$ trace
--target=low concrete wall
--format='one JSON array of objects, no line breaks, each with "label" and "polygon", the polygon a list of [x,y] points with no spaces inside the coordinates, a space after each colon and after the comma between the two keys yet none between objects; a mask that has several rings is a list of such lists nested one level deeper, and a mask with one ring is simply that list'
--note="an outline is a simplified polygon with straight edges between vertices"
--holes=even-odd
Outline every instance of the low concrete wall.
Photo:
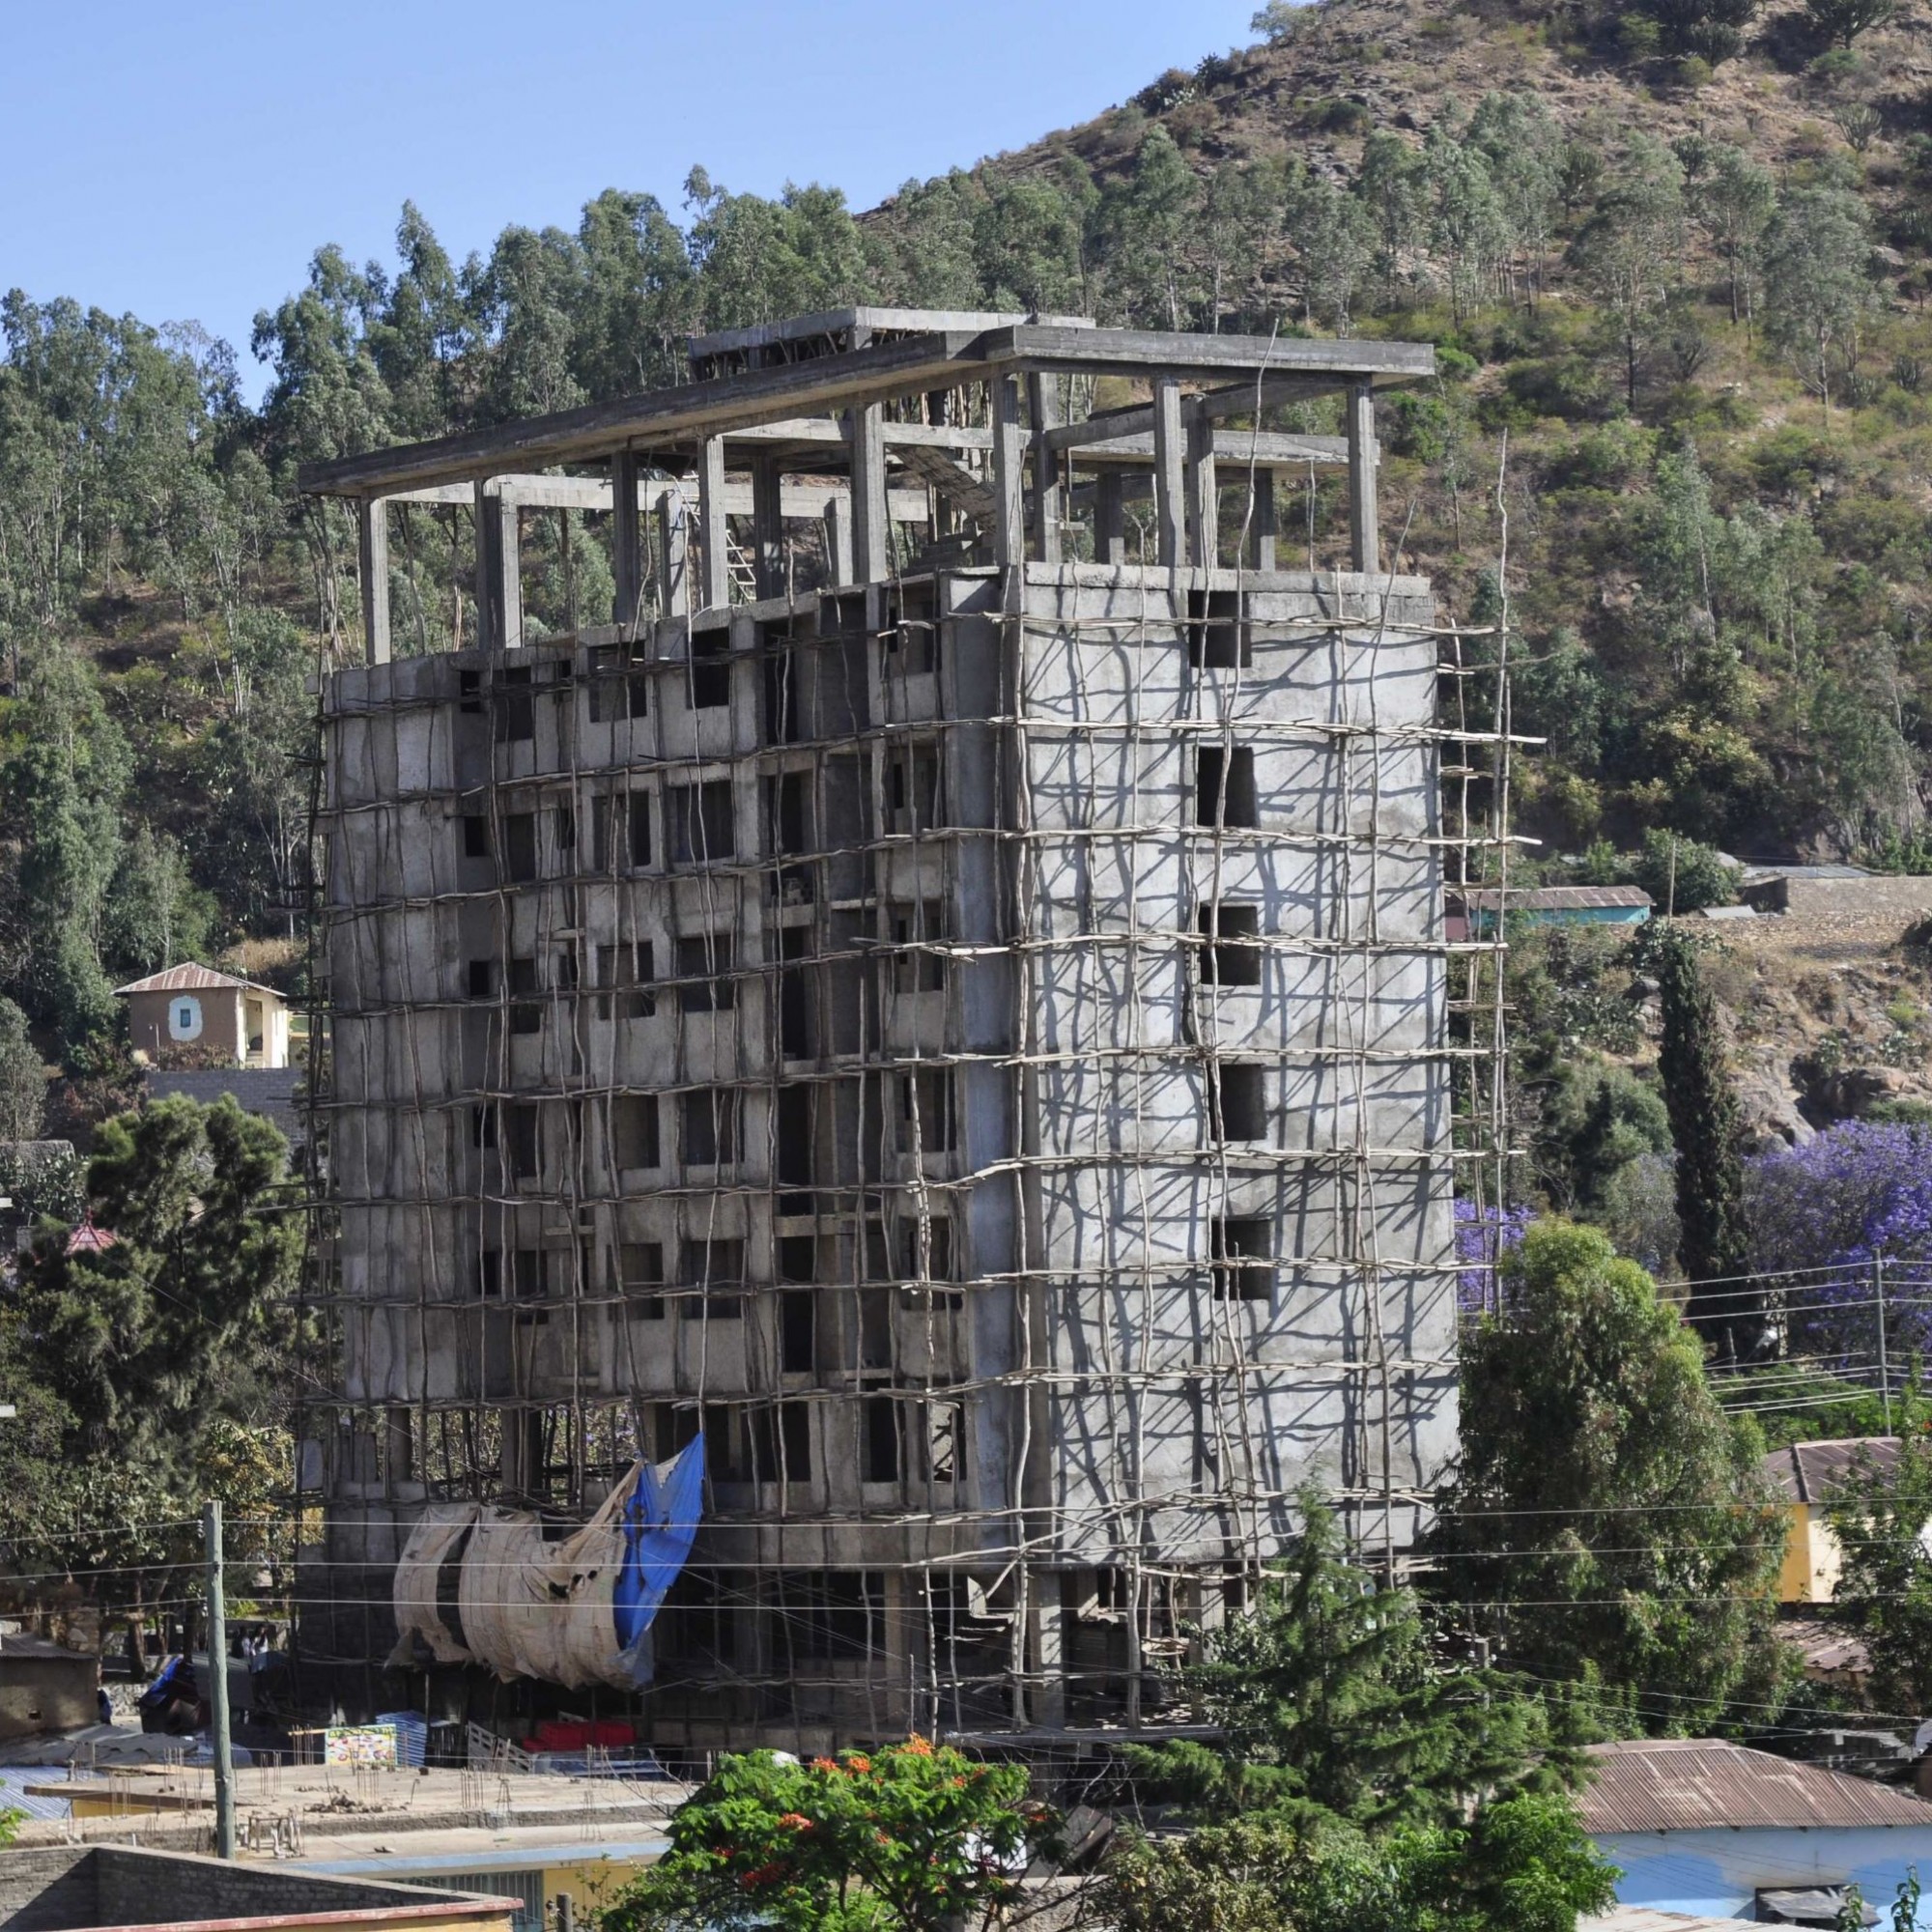
[{"label": "low concrete wall", "polygon": [[1855,878],[1772,878],[1744,888],[1741,896],[1760,911],[1808,915],[1913,915],[1932,913],[1932,875],[1874,875]]},{"label": "low concrete wall", "polygon": [[338,1878],[265,1865],[119,1847],[64,1846],[0,1852],[0,1932],[93,1932],[94,1928],[177,1925],[211,1920],[271,1921],[281,1928],[327,1921],[338,1932],[396,1925],[432,1924],[440,1932],[509,1932],[513,1901],[352,1878]]}]

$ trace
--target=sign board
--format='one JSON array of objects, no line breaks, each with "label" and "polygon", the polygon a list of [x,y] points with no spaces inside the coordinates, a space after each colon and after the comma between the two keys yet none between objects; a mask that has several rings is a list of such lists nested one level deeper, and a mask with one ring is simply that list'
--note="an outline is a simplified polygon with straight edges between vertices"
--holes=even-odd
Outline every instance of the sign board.
[{"label": "sign board", "polygon": [[325,1762],[331,1765],[395,1768],[399,1761],[397,1730],[392,1724],[329,1727],[325,1733]]}]

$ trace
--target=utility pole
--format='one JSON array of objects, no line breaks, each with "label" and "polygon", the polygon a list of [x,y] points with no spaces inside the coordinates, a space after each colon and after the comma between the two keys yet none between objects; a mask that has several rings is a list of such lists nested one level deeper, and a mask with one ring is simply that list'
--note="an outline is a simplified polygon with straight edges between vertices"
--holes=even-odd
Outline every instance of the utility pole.
[{"label": "utility pole", "polygon": [[211,1725],[216,1818],[216,1856],[231,1861],[237,1856],[226,1639],[221,1503],[212,1499],[204,1507],[204,1528],[207,1567],[208,1646],[210,1672]]},{"label": "utility pole", "polygon": [[1881,1380],[1884,1425],[1888,1436],[1892,1433],[1892,1417],[1889,1385],[1884,1258],[1883,1251],[1879,1250],[1874,1257],[1875,1291],[1877,1306],[1878,1362]]}]

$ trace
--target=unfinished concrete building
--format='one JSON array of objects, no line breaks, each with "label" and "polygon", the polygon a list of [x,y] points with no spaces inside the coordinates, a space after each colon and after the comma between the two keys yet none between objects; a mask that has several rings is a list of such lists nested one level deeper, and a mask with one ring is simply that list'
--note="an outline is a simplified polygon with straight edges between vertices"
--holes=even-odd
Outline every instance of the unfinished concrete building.
[{"label": "unfinished concrete building", "polygon": [[[303,482],[360,515],[366,663],[325,681],[318,954],[333,1056],[316,1099],[328,1168],[316,1274],[339,1355],[304,1463],[327,1515],[300,1635],[312,1661],[382,1659],[390,1569],[426,1499],[504,1495],[582,1518],[636,1456],[665,1458],[703,1431],[707,1495],[696,1550],[656,1629],[655,1679],[637,1703],[661,1747],[767,1743],[801,1749],[917,1730],[1003,1739],[1161,1721],[1164,1659],[1245,1601],[1315,1484],[1372,1552],[1404,1546],[1455,1441],[1452,1073],[1451,973],[1441,888],[1482,830],[1444,814],[1445,774],[1476,767],[1437,711],[1443,643],[1427,583],[1383,570],[1376,509],[1375,392],[1431,372],[1426,346],[1133,332],[1066,320],[856,310],[695,341],[688,385],[317,468]],[[400,504],[473,513],[480,649],[391,655],[389,529]],[[518,565],[525,516],[579,516],[610,545],[615,621],[533,640]],[[1321,397],[1340,397],[1340,436],[1267,427]]]}]

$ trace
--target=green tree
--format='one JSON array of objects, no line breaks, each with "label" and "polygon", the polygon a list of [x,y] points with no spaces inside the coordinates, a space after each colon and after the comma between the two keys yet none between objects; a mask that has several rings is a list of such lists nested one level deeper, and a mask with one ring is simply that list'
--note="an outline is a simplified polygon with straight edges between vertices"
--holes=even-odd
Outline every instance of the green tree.
[{"label": "green tree", "polygon": [[1633,135],[1589,216],[1571,246],[1570,257],[1593,298],[1607,313],[1623,355],[1627,403],[1634,408],[1642,357],[1678,284],[1683,203],[1681,166],[1666,146],[1648,135]]},{"label": "green tree", "polygon": [[1218,1733],[1213,1747],[1187,1742],[1127,1749],[1129,1764],[1142,1780],[1212,1820],[1263,1810],[1314,1825],[1327,1819],[1377,1830],[1400,1824],[1440,1824],[1462,1817],[1471,1798],[1520,1789],[1556,1789],[1575,1773],[1572,1713],[1557,1711],[1490,1672],[1444,1667],[1435,1658],[1417,1600],[1406,1590],[1382,1587],[1346,1555],[1335,1515],[1311,1491],[1300,1498],[1304,1528],[1279,1569],[1268,1577],[1260,1609],[1206,1635],[1204,1659],[1179,1672],[1179,1693]]},{"label": "green tree", "polygon": [[1556,1084],[1545,1115],[1545,1139],[1552,1157],[1548,1181],[1551,1199],[1566,1209],[1578,1209],[1595,1219],[1603,1213],[1617,1177],[1627,1165],[1646,1154],[1666,1151],[1671,1145],[1668,1114],[1660,1094],[1621,1064],[1572,1054],[1560,1062]]},{"label": "green tree", "polygon": [[1759,13],[1760,0],[1647,0],[1646,11],[1658,21],[1673,50],[1703,59],[1715,67],[1736,56],[1743,48],[1745,33]]},{"label": "green tree", "polygon": [[1689,205],[1694,221],[1725,265],[1732,323],[1752,320],[1761,271],[1763,243],[1776,209],[1776,191],[1773,175],[1735,145],[1714,144],[1707,165],[1691,188]]},{"label": "green tree", "polygon": [[30,1040],[25,1013],[12,1001],[0,995],[0,1142],[38,1139],[46,1093],[45,1071],[39,1053]]},{"label": "green tree", "polygon": [[1789,356],[1802,378],[1815,390],[1829,414],[1834,357],[1848,371],[1857,365],[1862,326],[1874,304],[1868,219],[1861,199],[1842,186],[1819,185],[1794,189],[1784,197],[1765,241],[1765,306],[1767,337]]},{"label": "green tree", "polygon": [[1144,134],[1130,174],[1104,194],[1095,216],[1107,246],[1112,284],[1126,321],[1179,331],[1195,304],[1191,259],[1202,205],[1202,187],[1166,128],[1156,121]]},{"label": "green tree", "polygon": [[1659,927],[1647,952],[1660,984],[1662,1030],[1659,1065],[1677,1154],[1677,1207],[1681,1230],[1680,1258],[1690,1285],[1689,1318],[1723,1359],[1739,1360],[1757,1352],[1766,1325],[1760,1298],[1742,1280],[1748,1273],[1749,1252],[1744,1203],[1741,1135],[1736,1096],[1725,1065],[1725,1050],[1714,998],[1702,974],[1699,945],[1681,926]]},{"label": "green tree", "polygon": [[952,1932],[971,1915],[984,1918],[1017,1890],[1017,1875],[1034,1850],[1050,1839],[1049,1814],[1028,1800],[1029,1773],[1017,1764],[985,1764],[916,1738],[905,1744],[799,1765],[761,1751],[724,1758],[703,1787],[672,1815],[668,1853],[605,1909],[604,1932],[643,1932],[668,1924],[798,1928],[798,1932]]},{"label": "green tree", "polygon": [[1726,1417],[1708,1388],[1699,1343],[1634,1263],[1620,1259],[1598,1231],[1548,1220],[1533,1225],[1504,1263],[1501,1315],[1487,1318],[1463,1346],[1463,1462],[1441,1532],[1444,1593],[1498,1648],[1505,1663],[1544,1682],[1599,1682],[1609,1696],[1627,1699],[1646,1729],[1694,1733],[1721,1719],[1728,1705],[1771,1703],[1786,1666],[1775,1629],[1784,1517],[1759,1472],[1763,1442],[1749,1419]]},{"label": "green tree", "polygon": [[1889,21],[1896,11],[1895,0],[1805,0],[1806,14],[1815,30],[1836,44],[1849,49],[1859,35]]},{"label": "green tree", "polygon": [[1372,1837],[1333,1822],[1307,1831],[1275,1816],[1235,1820],[1154,1841],[1131,1834],[1108,1861],[1100,1903],[1102,1914],[1121,1932],[1275,1932],[1290,1926],[1406,1932],[1573,1932],[1579,1914],[1602,1912],[1613,1901],[1615,1872],[1584,1835],[1573,1804],[1561,1794],[1521,1794],[1482,1804],[1465,1819]]},{"label": "green tree", "polygon": [[1644,833],[1640,849],[1624,875],[1650,894],[1659,916],[1682,915],[1714,905],[1729,905],[1736,898],[1736,870],[1716,848],[1666,830],[1651,828]]},{"label": "green tree", "polygon": [[1896,1461],[1888,1466],[1861,1448],[1848,1477],[1826,1501],[1825,1518],[1845,1555],[1833,1600],[1836,1615],[1860,1633],[1871,1662],[1870,1696],[1876,1708],[1906,1711],[1932,1709],[1932,1560],[1924,1547],[1925,1529],[1932,1520],[1932,1417],[1917,1374],[1898,1419]]}]

